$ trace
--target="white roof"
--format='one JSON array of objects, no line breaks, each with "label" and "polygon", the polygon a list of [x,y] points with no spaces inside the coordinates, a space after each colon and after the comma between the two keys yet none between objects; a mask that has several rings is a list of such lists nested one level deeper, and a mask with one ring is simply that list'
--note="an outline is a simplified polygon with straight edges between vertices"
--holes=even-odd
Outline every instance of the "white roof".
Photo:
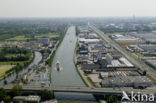
[{"label": "white roof", "polygon": [[113,67],[117,67],[121,66],[121,63],[117,60],[112,60],[111,63]]},{"label": "white roof", "polygon": [[100,72],[100,75],[108,75],[108,72]]},{"label": "white roof", "polygon": [[91,39],[79,38],[79,41],[84,42],[88,42],[86,43],[91,42],[99,42],[99,39]]},{"label": "white roof", "polygon": [[125,64],[129,67],[133,67],[133,66],[126,58],[122,57],[118,59],[120,60],[120,61]]}]

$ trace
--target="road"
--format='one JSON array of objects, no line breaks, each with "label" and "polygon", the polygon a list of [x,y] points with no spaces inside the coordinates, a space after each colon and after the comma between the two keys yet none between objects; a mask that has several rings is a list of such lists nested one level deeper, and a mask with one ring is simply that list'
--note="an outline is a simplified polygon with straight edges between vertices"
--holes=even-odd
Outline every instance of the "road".
[{"label": "road", "polygon": [[102,37],[106,42],[117,50],[125,57],[134,65],[135,65],[135,67],[139,68],[143,71],[146,70],[148,75],[151,76],[156,82],[156,71],[149,67],[141,61],[137,60],[138,59],[133,58],[131,54],[121,47],[119,46],[121,45],[119,45],[108,37],[108,35],[104,34],[105,33],[101,31],[94,26],[89,24],[88,24],[90,28]]},{"label": "road", "polygon": [[[23,85],[23,91],[28,92],[41,92],[39,91],[44,89],[53,90],[55,92],[65,92],[80,93],[84,93],[99,94],[122,94],[122,91],[124,91],[128,93],[131,93],[133,91],[135,93],[139,93],[137,92],[148,94],[156,94],[156,87],[151,87],[144,89],[134,89],[129,87],[117,88],[101,88],[85,87],[66,87],[52,86],[42,87],[39,85],[34,85],[30,84],[32,85]],[[14,86],[10,84],[10,85],[3,86],[4,89],[9,90]]]}]

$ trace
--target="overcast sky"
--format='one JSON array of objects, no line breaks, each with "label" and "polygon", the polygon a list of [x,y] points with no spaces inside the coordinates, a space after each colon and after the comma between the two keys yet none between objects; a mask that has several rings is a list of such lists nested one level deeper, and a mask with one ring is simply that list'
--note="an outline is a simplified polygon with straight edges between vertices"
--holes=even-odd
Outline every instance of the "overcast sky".
[{"label": "overcast sky", "polygon": [[156,16],[156,0],[0,0],[0,17],[96,17],[115,16],[132,16],[133,14],[136,16]]}]

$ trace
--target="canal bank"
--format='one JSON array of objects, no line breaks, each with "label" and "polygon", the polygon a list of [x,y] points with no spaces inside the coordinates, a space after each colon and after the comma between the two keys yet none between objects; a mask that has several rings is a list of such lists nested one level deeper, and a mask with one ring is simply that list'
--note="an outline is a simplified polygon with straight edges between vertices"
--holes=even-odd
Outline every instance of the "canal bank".
[{"label": "canal bank", "polygon": [[48,56],[51,58],[47,59],[46,64],[47,66],[48,64],[48,68],[50,71],[50,76],[49,74],[50,78],[49,76],[50,80],[51,83],[52,79],[51,81],[52,73],[52,69],[51,69],[54,57],[55,57],[56,52],[58,48],[62,42],[67,31],[67,27],[63,32],[63,33],[59,35],[61,35],[60,38],[56,43],[53,49],[52,50],[50,55]]},{"label": "canal bank", "polygon": [[75,63],[77,63],[77,59],[76,55],[78,47],[78,44],[76,43],[75,51],[74,52],[74,56],[73,60],[77,71],[83,81],[87,87],[91,87],[87,80],[85,78],[82,71],[81,72],[80,67],[77,67],[79,66]]}]

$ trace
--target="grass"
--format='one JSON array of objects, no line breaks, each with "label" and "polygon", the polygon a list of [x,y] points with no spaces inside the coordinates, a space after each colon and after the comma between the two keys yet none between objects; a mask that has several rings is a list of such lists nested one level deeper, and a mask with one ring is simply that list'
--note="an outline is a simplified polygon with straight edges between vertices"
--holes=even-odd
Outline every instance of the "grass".
[{"label": "grass", "polygon": [[24,54],[6,54],[5,58],[6,57],[15,57],[20,56],[24,56]]},{"label": "grass", "polygon": [[34,36],[36,37],[32,38],[31,37],[29,38],[30,37],[25,37],[25,35],[16,36],[12,38],[6,39],[9,41],[26,41],[27,39],[31,39],[29,40],[33,39],[44,38],[42,37],[50,38],[54,38],[59,37],[59,35],[55,33],[50,33],[46,34],[39,34]]},{"label": "grass", "polygon": [[32,58],[34,57],[30,57],[30,59],[26,61],[9,61],[5,62],[4,60],[4,62],[0,62],[0,65],[16,65],[17,63],[22,64],[27,63],[25,62],[29,62],[34,59]]},{"label": "grass", "polygon": [[88,76],[87,78],[88,82],[94,87],[94,83],[92,81]]},{"label": "grass", "polygon": [[21,36],[16,36],[12,38],[6,39],[9,41],[27,41],[25,40],[29,39],[31,38],[27,38],[23,35],[19,35]]},{"label": "grass", "polygon": [[52,67],[52,63],[56,53],[56,50],[54,50],[52,54],[48,60],[47,61],[48,66],[51,67]]},{"label": "grass", "polygon": [[16,63],[22,64],[27,61],[17,61],[19,62],[15,61],[9,61],[7,62],[3,61],[5,62],[0,62],[0,65],[10,65],[14,64],[12,65],[18,64]]},{"label": "grass", "polygon": [[48,34],[44,34],[36,35],[35,38],[40,38],[44,37],[49,38],[55,38],[60,36],[58,34],[50,33]]},{"label": "grass", "polygon": [[2,77],[5,73],[7,71],[11,69],[14,65],[0,65],[0,77]]}]

